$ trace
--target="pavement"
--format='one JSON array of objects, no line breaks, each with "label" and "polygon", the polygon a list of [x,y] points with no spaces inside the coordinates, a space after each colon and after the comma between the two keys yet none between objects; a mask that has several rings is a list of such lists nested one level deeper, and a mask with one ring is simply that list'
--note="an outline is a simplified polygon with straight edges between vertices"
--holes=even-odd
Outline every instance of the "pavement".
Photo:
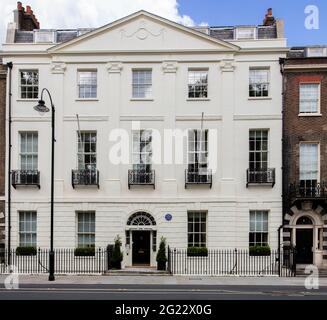
[{"label": "pavement", "polygon": [[[56,275],[56,278],[54,282],[49,282],[46,274],[42,275],[18,275],[19,284],[69,284],[92,285],[102,284],[106,285],[110,284],[131,285],[185,285],[200,285],[247,286],[295,286],[304,287],[306,277],[242,277],[238,276],[222,277],[189,276],[154,275],[109,275],[105,276],[101,275]],[[327,287],[327,278],[321,278],[319,281],[319,287]],[[0,285],[4,283],[6,275],[0,275]]]},{"label": "pavement", "polygon": [[133,276],[129,275],[119,276],[114,275],[106,276],[95,275],[89,276],[85,275],[81,276],[76,275],[56,276],[55,282],[49,282],[46,275],[20,275],[16,278],[12,278],[19,288],[9,290],[5,287],[6,275],[0,275],[0,300],[127,300],[135,300],[146,301],[155,300],[159,301],[168,300],[219,300],[327,300],[327,279],[320,279],[319,289],[305,289],[305,278],[252,277],[190,277],[155,275],[146,275]]}]

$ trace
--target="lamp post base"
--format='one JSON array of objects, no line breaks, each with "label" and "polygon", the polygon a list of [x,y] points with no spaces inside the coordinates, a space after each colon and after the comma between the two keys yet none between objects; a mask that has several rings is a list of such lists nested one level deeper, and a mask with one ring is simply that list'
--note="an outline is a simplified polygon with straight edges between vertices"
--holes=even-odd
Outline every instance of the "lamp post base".
[{"label": "lamp post base", "polygon": [[54,255],[54,251],[50,251],[49,254],[49,276],[48,280],[50,281],[54,281],[55,280],[54,271],[54,260],[55,256]]}]

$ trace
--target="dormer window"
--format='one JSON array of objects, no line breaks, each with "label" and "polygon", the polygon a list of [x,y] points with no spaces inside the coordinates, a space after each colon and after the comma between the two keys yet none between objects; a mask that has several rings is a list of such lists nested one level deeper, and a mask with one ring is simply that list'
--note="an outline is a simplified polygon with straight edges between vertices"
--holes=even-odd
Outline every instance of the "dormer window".
[{"label": "dormer window", "polygon": [[34,33],[34,43],[55,43],[55,32],[53,31],[43,31],[35,30]]},{"label": "dormer window", "polygon": [[307,48],[307,57],[326,57],[327,55],[327,48],[325,47],[317,47],[315,48]]},{"label": "dormer window", "polygon": [[238,40],[249,40],[256,39],[256,28],[254,27],[237,27],[235,31],[235,39]]}]

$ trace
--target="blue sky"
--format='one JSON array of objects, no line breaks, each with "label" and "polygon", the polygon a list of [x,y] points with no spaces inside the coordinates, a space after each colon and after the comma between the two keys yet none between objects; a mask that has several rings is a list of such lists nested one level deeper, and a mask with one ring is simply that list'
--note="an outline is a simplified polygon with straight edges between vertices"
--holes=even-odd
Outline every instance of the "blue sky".
[{"label": "blue sky", "polygon": [[[178,0],[180,13],[191,17],[195,22],[206,21],[210,25],[215,25],[222,26],[227,25],[250,24],[261,24],[267,8],[272,7],[274,16],[285,20],[285,31],[289,46],[320,44],[327,44],[327,0],[232,0]],[[306,16],[304,10],[307,5],[316,5],[319,9],[319,30],[306,30],[304,23]]]},{"label": "blue sky", "polygon": [[[41,24],[41,28],[71,28],[98,27],[139,10],[143,9],[179,23],[190,26],[203,23],[207,23],[212,26],[261,24],[267,9],[272,6],[274,15],[285,20],[286,35],[289,41],[288,46],[322,44],[327,44],[327,0],[22,0],[23,6],[30,5]],[[13,20],[13,11],[16,7],[17,0],[0,0],[0,8],[3,13],[3,17],[0,21],[0,47],[5,38],[7,24]],[[307,5],[316,5],[319,10],[319,30],[307,30],[304,25],[306,15],[304,11]],[[57,12],[53,15],[53,7]]]}]

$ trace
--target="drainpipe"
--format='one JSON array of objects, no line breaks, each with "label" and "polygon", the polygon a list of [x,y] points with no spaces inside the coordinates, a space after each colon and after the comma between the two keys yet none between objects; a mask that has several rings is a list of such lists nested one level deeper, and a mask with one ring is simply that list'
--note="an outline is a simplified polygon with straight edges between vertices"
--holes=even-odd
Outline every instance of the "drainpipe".
[{"label": "drainpipe", "polygon": [[9,79],[8,90],[8,144],[8,173],[7,171],[8,179],[7,177],[8,185],[7,184],[8,191],[7,189],[8,197],[8,212],[7,216],[8,226],[8,240],[7,244],[8,256],[8,264],[10,267],[11,263],[11,151],[12,147],[11,140],[11,128],[12,120],[11,116],[12,100],[12,72],[13,64],[14,63],[10,62],[6,64],[9,70],[9,74],[8,81]]},{"label": "drainpipe", "polygon": [[285,58],[280,58],[279,60],[280,66],[280,70],[282,77],[282,169],[282,212],[282,218],[284,221],[284,214],[286,213],[286,209],[285,190],[286,189],[285,184],[286,180],[285,177],[284,168],[286,167],[285,164],[286,159],[284,150],[285,146],[285,126],[284,128],[285,122],[285,101],[284,97],[285,89],[284,66],[285,62]]},{"label": "drainpipe", "polygon": [[278,272],[280,278],[281,276],[281,230],[283,229],[284,225],[282,224],[278,229]]}]

